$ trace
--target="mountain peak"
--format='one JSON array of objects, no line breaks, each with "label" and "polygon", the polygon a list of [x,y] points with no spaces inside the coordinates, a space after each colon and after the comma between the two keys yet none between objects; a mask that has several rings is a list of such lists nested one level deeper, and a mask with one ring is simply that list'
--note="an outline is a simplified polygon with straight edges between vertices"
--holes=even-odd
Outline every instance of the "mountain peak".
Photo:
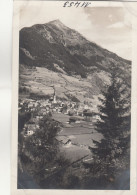
[{"label": "mountain peak", "polygon": [[67,29],[68,27],[63,24],[59,19],[57,19],[52,21],[51,21],[47,24],[51,24],[57,26],[59,28],[63,28]]},{"label": "mountain peak", "polygon": [[58,19],[51,21],[48,23],[55,24],[62,24],[62,22]]},{"label": "mountain peak", "polygon": [[43,67],[47,67],[50,69],[55,70],[54,64],[57,64],[61,68],[67,73],[71,75],[75,74],[76,75],[80,75],[83,77],[85,77],[89,74],[97,70],[109,72],[112,64],[118,64],[121,68],[122,66],[126,68],[125,74],[129,75],[128,73],[130,70],[130,65],[131,63],[121,58],[115,54],[99,46],[94,43],[89,41],[85,38],[78,32],[66,26],[59,19],[43,24],[37,24],[33,26],[20,31],[20,56],[21,54],[20,63],[25,64],[29,66],[34,66],[38,67],[42,65]]}]

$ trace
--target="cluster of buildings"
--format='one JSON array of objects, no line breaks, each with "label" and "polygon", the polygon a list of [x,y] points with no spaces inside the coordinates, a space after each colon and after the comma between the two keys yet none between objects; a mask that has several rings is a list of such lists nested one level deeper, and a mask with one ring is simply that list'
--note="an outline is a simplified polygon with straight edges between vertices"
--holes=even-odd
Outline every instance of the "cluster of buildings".
[{"label": "cluster of buildings", "polygon": [[[55,92],[53,96],[53,97],[49,99],[45,100],[40,99],[42,100],[25,99],[23,100],[21,99],[20,98],[18,110],[19,108],[19,113],[31,113],[31,116],[29,121],[25,124],[23,129],[24,135],[24,136],[28,136],[33,134],[35,131],[39,129],[39,122],[45,115],[55,113],[62,113],[71,116],[79,117],[78,116],[84,117],[82,118],[89,121],[91,120],[89,119],[93,117],[93,112],[91,112],[91,107],[88,105],[83,103],[68,101],[67,100],[63,101],[59,100],[57,101]],[[70,118],[70,122],[73,121],[72,118]],[[76,121],[76,117],[75,119],[74,121]]]}]

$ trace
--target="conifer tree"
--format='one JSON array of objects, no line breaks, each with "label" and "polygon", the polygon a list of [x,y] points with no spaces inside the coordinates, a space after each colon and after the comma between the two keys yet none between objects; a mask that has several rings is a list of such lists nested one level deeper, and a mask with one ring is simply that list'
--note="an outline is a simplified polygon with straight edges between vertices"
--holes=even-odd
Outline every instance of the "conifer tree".
[{"label": "conifer tree", "polygon": [[[96,162],[92,168],[91,168],[97,175],[97,171],[100,174],[112,175],[116,172],[116,167],[122,166],[126,166],[120,159],[122,159],[129,154],[130,142],[130,92],[129,88],[128,88],[120,77],[121,72],[119,68],[117,67],[113,67],[110,74],[110,84],[105,92],[102,92],[104,98],[100,98],[101,103],[102,103],[99,107],[99,115],[100,119],[96,122],[95,127],[96,131],[102,134],[103,138],[100,142],[94,141],[95,147],[91,149],[93,154],[94,159]],[[129,162],[127,162],[128,166],[129,166]]]}]

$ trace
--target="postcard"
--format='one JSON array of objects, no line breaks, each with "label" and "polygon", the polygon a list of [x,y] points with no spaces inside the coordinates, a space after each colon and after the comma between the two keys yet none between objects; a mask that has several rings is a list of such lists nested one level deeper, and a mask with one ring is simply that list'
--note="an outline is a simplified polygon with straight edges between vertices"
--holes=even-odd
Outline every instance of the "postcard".
[{"label": "postcard", "polygon": [[13,30],[13,51],[12,78],[13,82],[12,105],[11,174],[11,191],[12,195],[24,195],[63,194],[100,194],[119,194],[132,195],[136,194],[136,136],[137,124],[136,120],[137,114],[137,69],[136,65],[137,59],[137,39],[136,35],[137,31],[137,2],[87,1],[19,1],[14,1]]}]

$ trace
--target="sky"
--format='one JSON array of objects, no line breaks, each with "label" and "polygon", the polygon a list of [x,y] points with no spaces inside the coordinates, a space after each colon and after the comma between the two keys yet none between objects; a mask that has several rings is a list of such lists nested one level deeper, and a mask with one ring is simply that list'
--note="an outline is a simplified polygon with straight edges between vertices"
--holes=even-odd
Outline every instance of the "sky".
[{"label": "sky", "polygon": [[27,3],[21,6],[20,11],[20,29],[24,27],[29,27],[35,24],[43,24],[49,22],[53,20],[58,19],[67,26],[78,31],[80,33],[86,38],[90,41],[94,42],[102,47],[111,51],[126,59],[132,60],[132,48],[132,33],[131,16],[127,9],[123,7],[111,7],[113,6],[105,7],[99,7],[77,8],[65,8],[60,4],[50,2],[48,3],[44,2],[40,2],[36,4],[34,3]]}]

